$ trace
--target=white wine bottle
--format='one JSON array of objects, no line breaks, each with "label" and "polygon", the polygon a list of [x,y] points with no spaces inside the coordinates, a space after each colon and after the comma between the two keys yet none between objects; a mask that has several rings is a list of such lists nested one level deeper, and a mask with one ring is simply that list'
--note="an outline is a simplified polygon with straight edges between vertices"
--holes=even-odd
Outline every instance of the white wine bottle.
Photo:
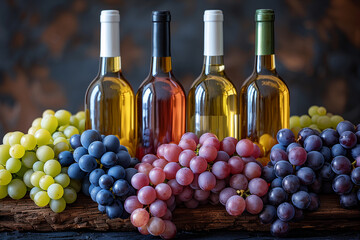
[{"label": "white wine bottle", "polygon": [[223,14],[221,10],[206,10],[204,13],[204,62],[201,74],[193,83],[189,92],[187,100],[187,131],[193,132],[199,136],[206,132],[213,132],[220,140],[229,136],[238,138],[238,97],[236,89],[225,73],[223,50]]},{"label": "white wine bottle", "polygon": [[120,46],[119,28],[120,16],[118,10],[103,10],[100,17],[101,27],[100,50],[100,68],[98,74],[88,87],[85,98],[85,111],[86,115],[85,128],[98,130],[102,134],[108,135],[111,134],[116,135],[119,139],[121,144],[128,148],[130,155],[135,156],[135,141],[134,137],[135,132],[134,115],[134,94],[132,88],[122,74],[121,69]]}]

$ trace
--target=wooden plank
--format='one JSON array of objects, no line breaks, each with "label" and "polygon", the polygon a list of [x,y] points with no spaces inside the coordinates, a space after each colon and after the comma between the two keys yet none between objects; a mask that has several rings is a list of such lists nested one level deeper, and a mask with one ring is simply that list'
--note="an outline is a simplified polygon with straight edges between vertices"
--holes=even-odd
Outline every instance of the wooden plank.
[{"label": "wooden plank", "polygon": [[[129,220],[114,219],[112,220],[108,219],[106,215],[99,212],[96,204],[89,198],[79,194],[78,200],[73,205],[68,205],[65,211],[59,214],[52,212],[49,207],[41,208],[36,206],[31,199],[24,199],[16,201],[8,198],[0,200],[0,231],[71,231],[75,230],[92,231],[131,231],[135,230]],[[234,230],[261,231],[269,231],[269,225],[263,225],[259,222],[258,217],[248,214],[243,214],[242,216],[234,217],[227,214],[223,206],[214,206],[206,205],[195,209],[177,208],[174,213],[174,221],[179,230],[194,231],[223,229]],[[291,223],[292,229],[337,230],[344,229],[353,230],[360,229],[360,209],[354,209],[350,210],[342,209],[339,205],[339,197],[335,195],[321,195],[321,207],[318,211],[306,213],[305,219],[298,223]]]}]

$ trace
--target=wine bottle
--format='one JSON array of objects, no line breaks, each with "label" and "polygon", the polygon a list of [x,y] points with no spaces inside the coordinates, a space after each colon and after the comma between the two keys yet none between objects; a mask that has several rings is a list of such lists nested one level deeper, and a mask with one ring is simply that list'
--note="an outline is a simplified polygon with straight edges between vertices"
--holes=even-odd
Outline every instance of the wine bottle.
[{"label": "wine bottle", "polygon": [[228,136],[238,138],[238,95],[235,87],[226,75],[225,70],[223,52],[223,14],[221,10],[206,10],[204,13],[204,62],[201,74],[193,83],[189,92],[187,100],[187,131],[193,132],[199,136],[206,132],[212,132],[221,140]]},{"label": "wine bottle", "polygon": [[287,86],[277,72],[275,66],[274,35],[274,20],[275,18],[274,11],[269,9],[257,9],[255,16],[256,28],[255,59],[255,63],[253,72],[249,78],[243,83],[240,94],[240,137],[250,139],[261,144],[264,148],[265,154],[269,152],[271,148],[276,142],[275,138],[278,131],[283,128],[289,128],[290,107],[289,102],[289,91]]},{"label": "wine bottle", "polygon": [[146,154],[151,153],[156,153],[157,147],[161,144],[173,142],[178,143],[185,131],[185,111],[186,103],[185,94],[182,86],[175,78],[172,71],[170,48],[170,24],[171,16],[169,11],[154,11],[152,14],[152,55],[150,72],[147,78],[143,81],[138,90],[136,96],[136,117],[138,125],[136,132],[138,140],[136,156],[140,159]]},{"label": "wine bottle", "polygon": [[118,10],[103,10],[100,16],[101,27],[100,48],[100,66],[98,74],[88,87],[85,98],[85,106],[86,118],[85,125],[86,129],[93,129],[97,130],[102,134],[108,135],[111,134],[116,135],[119,139],[121,144],[128,148],[130,155],[134,156],[135,154],[134,107],[134,94],[132,88],[123,75],[121,71],[120,45],[119,30],[120,16]]}]

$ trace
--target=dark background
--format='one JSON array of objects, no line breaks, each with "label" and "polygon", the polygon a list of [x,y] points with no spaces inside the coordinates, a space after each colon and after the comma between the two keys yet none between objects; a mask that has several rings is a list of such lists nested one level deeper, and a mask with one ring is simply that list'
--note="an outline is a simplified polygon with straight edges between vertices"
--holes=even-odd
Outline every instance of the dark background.
[{"label": "dark background", "polygon": [[99,16],[101,9],[119,9],[121,17],[120,27],[122,66],[123,72],[135,91],[148,73],[151,54],[151,10],[170,10],[172,15],[171,33],[173,65],[174,73],[187,91],[193,81],[200,73],[203,61],[203,11],[207,9],[222,9],[224,14],[224,43],[226,71],[239,90],[243,81],[252,73],[254,57],[254,13],[257,8],[273,8],[276,14],[275,31],[277,69],[290,88],[291,102],[291,114],[304,114],[310,106],[315,104],[325,106],[329,112],[341,115],[357,124],[360,120],[360,1],[350,0],[277,0],[273,1],[217,0],[184,1],[158,0],[129,1],[123,0],[49,0],[5,0],[0,2],[0,138],[8,131],[20,130],[27,131],[32,121],[46,109],[68,109],[74,113],[83,109],[83,101],[86,88],[98,72],[99,38],[100,27]]}]

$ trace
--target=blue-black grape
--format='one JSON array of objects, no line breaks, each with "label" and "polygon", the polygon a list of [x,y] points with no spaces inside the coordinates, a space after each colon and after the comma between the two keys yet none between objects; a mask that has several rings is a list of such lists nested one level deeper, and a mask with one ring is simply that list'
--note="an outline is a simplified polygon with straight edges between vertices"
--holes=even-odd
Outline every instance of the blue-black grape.
[{"label": "blue-black grape", "polygon": [[350,174],[351,172],[352,166],[350,161],[347,157],[343,156],[338,156],[334,158],[333,159],[331,163],[331,167],[334,172],[339,175],[340,174]]},{"label": "blue-black grape", "polygon": [[122,216],[121,214],[120,218],[125,220],[126,219],[127,219],[132,215],[126,211],[123,211]]},{"label": "blue-black grape", "polygon": [[113,195],[111,191],[105,189],[101,189],[97,194],[96,197],[96,201],[98,204],[107,206],[112,204],[114,200],[114,199]]},{"label": "blue-black grape", "polygon": [[284,190],[288,193],[294,193],[299,190],[300,185],[300,181],[298,177],[294,175],[287,175],[282,181],[282,186]]},{"label": "blue-black grape", "polygon": [[288,196],[284,189],[283,189],[280,187],[275,187],[277,188],[272,188],[268,193],[268,200],[271,205],[277,206],[282,203],[286,201]]},{"label": "blue-black grape", "polygon": [[322,139],[325,146],[331,147],[336,144],[339,143],[339,135],[337,131],[333,129],[325,129],[320,135],[321,139]]},{"label": "blue-black grape", "polygon": [[360,131],[359,128],[355,134],[357,138],[357,142],[360,143]]},{"label": "blue-black grape", "polygon": [[309,194],[311,199],[310,204],[307,209],[309,211],[316,211],[320,206],[320,200],[318,195],[314,193],[311,193]]},{"label": "blue-black grape", "polygon": [[347,121],[343,121],[339,123],[338,124],[336,128],[337,132],[340,134],[341,134],[346,131],[356,132],[355,131],[355,127],[351,122]]},{"label": "blue-black grape", "polygon": [[322,147],[322,141],[320,137],[316,135],[311,135],[306,138],[304,142],[304,147],[307,152],[315,151],[319,151]]},{"label": "blue-black grape", "polygon": [[128,150],[124,145],[120,145],[117,152],[124,151],[128,152]]},{"label": "blue-black grape", "polygon": [[312,151],[307,153],[307,159],[305,163],[305,166],[312,168],[314,171],[318,170],[323,166],[325,161],[324,157],[320,152],[316,151]]},{"label": "blue-black grape", "polygon": [[62,167],[66,167],[70,165],[75,162],[73,156],[73,154],[69,151],[62,151],[64,152],[60,152],[58,156],[58,160]]},{"label": "blue-black grape", "polygon": [[99,179],[99,186],[104,189],[109,189],[113,186],[114,182],[114,179],[110,176],[107,174],[102,175]]},{"label": "blue-black grape", "polygon": [[79,180],[83,179],[86,174],[85,172],[81,170],[78,163],[74,163],[72,164],[68,167],[68,168],[67,172],[70,178]]},{"label": "blue-black grape", "polygon": [[300,209],[307,209],[310,204],[311,200],[309,193],[304,191],[298,191],[292,195],[291,200],[295,207],[299,208]]},{"label": "blue-black grape", "polygon": [[120,151],[116,154],[117,156],[117,161],[118,159],[117,163],[122,166],[122,167],[127,168],[130,166],[131,158],[130,154],[126,151]]},{"label": "blue-black grape", "polygon": [[315,180],[316,176],[314,171],[311,168],[307,167],[302,167],[296,172],[296,176],[298,176],[300,180],[300,183],[304,185],[308,185],[312,184]]},{"label": "blue-black grape", "polygon": [[87,148],[86,150],[84,147],[79,147],[75,149],[73,153],[73,157],[76,162],[79,162],[79,160],[83,155],[88,154]]},{"label": "blue-black grape", "polygon": [[349,149],[353,148],[356,144],[357,142],[357,138],[355,134],[353,132],[349,131],[344,131],[344,132],[340,134],[339,141],[339,142],[344,148]]},{"label": "blue-black grape", "polygon": [[121,166],[120,165],[116,165],[112,167],[108,170],[107,174],[111,176],[116,180],[120,179],[124,179],[126,175],[125,169]]},{"label": "blue-black grape", "polygon": [[278,143],[279,144],[275,144],[272,148],[271,150],[276,149],[280,149],[284,151],[286,151],[286,146],[282,145]]},{"label": "blue-black grape", "polygon": [[118,138],[114,135],[107,135],[109,136],[105,136],[103,140],[103,144],[105,145],[106,149],[106,151],[110,151],[116,153],[117,153],[120,146],[120,143]]},{"label": "blue-black grape", "polygon": [[360,167],[356,167],[356,168],[352,170],[351,174],[351,178],[352,182],[356,185],[360,185]]},{"label": "blue-black grape", "polygon": [[341,195],[340,198],[340,203],[341,207],[348,209],[354,208],[358,206],[358,202],[357,195],[354,191],[353,193],[345,194]]},{"label": "blue-black grape", "polygon": [[[351,156],[354,158],[352,159],[356,159],[359,155],[360,157],[360,144],[357,144],[354,148],[351,149]],[[360,141],[358,142],[360,143]]]},{"label": "blue-black grape", "polygon": [[122,204],[118,204],[117,202],[114,202],[110,205],[106,206],[106,213],[110,219],[116,218],[120,218],[122,216],[124,209]]},{"label": "blue-black grape", "polygon": [[287,128],[279,130],[276,137],[278,142],[282,145],[287,146],[292,143],[295,142],[295,137],[293,133],[290,129],[285,129]]},{"label": "blue-black grape", "polygon": [[128,194],[129,190],[130,190],[130,186],[128,182],[127,181],[123,179],[118,179],[114,184],[112,189],[115,195],[120,197]]},{"label": "blue-black grape", "polygon": [[106,206],[98,204],[98,210],[102,213],[106,213]]},{"label": "blue-black grape", "polygon": [[140,163],[139,159],[137,158],[131,158],[130,163],[130,167],[135,167],[136,164]]},{"label": "blue-black grape", "polygon": [[84,148],[88,149],[88,148],[92,142],[97,141],[101,141],[102,139],[100,133],[95,130],[85,130],[81,135],[80,139],[81,143]]},{"label": "blue-black grape", "polygon": [[95,169],[90,173],[89,178],[90,183],[96,186],[99,186],[99,180],[101,176],[105,174],[105,171],[102,169],[99,168]]},{"label": "blue-black grape", "polygon": [[325,146],[323,146],[320,150],[320,152],[323,156],[326,162],[330,162],[332,160],[332,156],[330,148],[329,148]]},{"label": "blue-black grape", "polygon": [[331,153],[333,157],[340,156],[345,156],[347,153],[346,149],[344,148],[339,144],[335,144],[331,149]]},{"label": "blue-black grape", "polygon": [[103,188],[98,187],[100,186],[95,186],[90,192],[91,199],[95,202],[96,202],[96,197],[97,193]]},{"label": "blue-black grape", "polygon": [[307,127],[302,129],[301,129],[298,134],[298,142],[302,145],[303,145],[306,138],[312,135],[316,135],[317,133],[312,129]]},{"label": "blue-black grape", "polygon": [[118,160],[116,154],[112,152],[106,152],[101,158],[100,163],[101,161],[101,164],[107,168],[109,168],[116,165]]},{"label": "blue-black grape", "polygon": [[286,152],[285,151],[285,150],[279,148],[275,148],[273,147],[270,153],[270,158],[271,162],[275,165],[278,161],[284,160],[288,160],[288,157]]},{"label": "blue-black grape", "polygon": [[287,222],[293,219],[295,215],[295,209],[293,205],[287,202],[283,202],[285,203],[281,203],[277,208],[277,215],[280,220]]},{"label": "blue-black grape", "polygon": [[80,136],[79,134],[75,134],[71,136],[70,141],[69,141],[72,148],[75,149],[81,146]]},{"label": "blue-black grape", "polygon": [[94,157],[87,154],[85,155],[83,155],[79,160],[79,166],[82,171],[86,172],[90,172],[95,169],[96,169],[97,165],[98,165],[96,159]]},{"label": "blue-black grape", "polygon": [[331,166],[331,164],[327,162],[325,162],[323,166],[320,170],[319,172],[319,176],[321,176],[323,180],[328,181],[330,181],[334,179],[335,178],[335,174],[332,169]]},{"label": "blue-black grape", "polygon": [[303,210],[299,209],[295,207],[295,214],[293,220],[293,221],[298,222],[296,221],[300,221],[304,219],[304,214]]},{"label": "blue-black grape", "polygon": [[85,176],[82,182],[82,191],[86,196],[90,196],[90,192],[89,189],[91,185],[87,176]]},{"label": "blue-black grape", "polygon": [[315,179],[315,180],[310,186],[311,191],[315,193],[320,193],[322,188],[322,178],[319,176],[318,175]]},{"label": "blue-black grape", "polygon": [[262,211],[259,215],[260,222],[264,224],[268,224],[272,222],[273,222],[274,218],[275,220],[276,214],[276,208],[274,206],[270,205],[265,205]]},{"label": "blue-black grape", "polygon": [[290,144],[289,144],[286,149],[286,151],[288,154],[290,150],[295,147],[303,147],[298,143],[294,142]]},{"label": "blue-black grape", "polygon": [[335,193],[341,194],[345,194],[350,193],[353,187],[353,185],[349,176],[345,174],[341,174],[343,175],[339,175],[333,180],[332,187]]},{"label": "blue-black grape", "polygon": [[293,168],[292,164],[287,161],[282,161],[284,160],[277,162],[274,166],[274,171],[276,176],[282,178],[288,175],[293,173]]},{"label": "blue-black grape", "polygon": [[268,166],[263,167],[262,171],[262,175],[261,176],[264,180],[268,182],[268,183],[273,181],[276,177],[274,170],[274,167],[272,166],[266,165]]},{"label": "blue-black grape", "polygon": [[100,141],[95,141],[91,143],[88,148],[89,155],[90,155],[98,159],[102,158],[101,157],[106,151],[105,145]]},{"label": "blue-black grape", "polygon": [[126,177],[125,178],[128,183],[131,184],[131,179],[138,171],[134,168],[127,168],[125,169],[126,175]]},{"label": "blue-black grape", "polygon": [[271,183],[271,187],[270,185],[271,188],[282,187],[282,178],[275,178]]},{"label": "blue-black grape", "polygon": [[276,219],[278,220],[274,221],[270,227],[270,231],[273,236],[278,237],[283,237],[287,236],[287,235],[289,231],[289,224],[286,222],[280,220],[280,219]]}]

